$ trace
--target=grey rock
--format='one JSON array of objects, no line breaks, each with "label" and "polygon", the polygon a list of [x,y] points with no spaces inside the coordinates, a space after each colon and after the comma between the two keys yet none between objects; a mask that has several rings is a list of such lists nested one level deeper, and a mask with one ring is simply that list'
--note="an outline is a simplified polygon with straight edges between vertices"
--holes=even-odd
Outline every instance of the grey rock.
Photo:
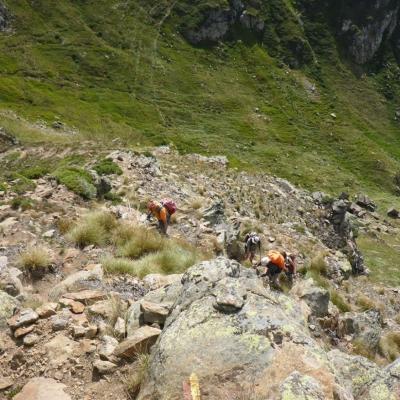
[{"label": "grey rock", "polygon": [[391,375],[389,370],[380,368],[377,365],[365,358],[360,356],[354,356],[343,353],[338,350],[333,350],[328,353],[328,357],[332,369],[337,380],[343,388],[353,395],[355,399],[370,400],[378,400],[383,399],[392,400],[396,400],[397,398],[400,381],[397,377]]},{"label": "grey rock", "polygon": [[9,319],[13,314],[15,309],[18,307],[19,303],[18,301],[5,292],[0,290],[0,328],[1,328],[5,327],[7,319]]},{"label": "grey rock", "polygon": [[141,301],[141,310],[143,314],[144,322],[150,324],[157,323],[163,325],[169,313],[169,308],[162,305],[163,304],[158,304],[146,301]]},{"label": "grey rock", "polygon": [[116,335],[120,338],[124,338],[126,333],[126,324],[125,320],[120,317],[118,317],[114,327],[114,331]]},{"label": "grey rock", "polygon": [[70,321],[70,317],[66,314],[57,314],[59,315],[54,315],[50,320],[53,331],[61,331],[67,329],[67,328],[69,325]]},{"label": "grey rock", "polygon": [[23,337],[23,344],[28,347],[34,346],[35,344],[39,343],[40,339],[40,338],[37,334],[33,333],[31,333]]},{"label": "grey rock", "polygon": [[398,379],[400,382],[400,358],[399,358],[386,367],[386,371],[393,377]]},{"label": "grey rock", "polygon": [[101,339],[100,346],[99,344],[98,351],[99,357],[103,360],[113,361],[114,358],[113,355],[115,349],[118,345],[118,340],[110,336],[106,335],[104,335]]},{"label": "grey rock", "polygon": [[283,381],[280,387],[281,400],[293,399],[300,400],[325,400],[325,395],[318,381],[317,381],[312,377],[305,375],[300,374],[298,371],[294,371]]},{"label": "grey rock", "polygon": [[57,303],[47,303],[37,308],[36,311],[38,313],[39,317],[45,319],[50,317],[54,315],[56,315],[57,311],[58,305]]},{"label": "grey rock", "polygon": [[138,353],[148,353],[156,341],[162,330],[147,326],[143,326],[136,330],[130,337],[126,339],[118,345],[115,349],[113,354],[117,357],[124,358],[130,360],[134,359]]},{"label": "grey rock", "polygon": [[8,264],[8,257],[6,256],[0,256],[0,273],[7,268]]},{"label": "grey rock", "polygon": [[343,337],[347,335],[352,335],[355,340],[359,343],[362,343],[367,349],[375,350],[378,346],[382,331],[380,313],[376,311],[371,310],[363,313],[350,312],[339,315],[338,328],[338,333],[339,337]]},{"label": "grey rock", "polygon": [[14,316],[7,321],[8,324],[10,328],[14,330],[23,326],[27,326],[32,324],[36,322],[39,318],[39,316],[36,312],[31,309],[24,309]]},{"label": "grey rock", "polygon": [[387,211],[387,215],[392,218],[399,218],[400,214],[400,213],[397,209],[393,208],[391,208]]},{"label": "grey rock", "polygon": [[148,274],[150,275],[146,275],[143,279],[143,284],[146,289],[152,291],[169,285],[181,281],[183,275],[181,274],[161,275],[163,274]]},{"label": "grey rock", "polygon": [[309,279],[304,281],[298,281],[294,287],[292,288],[291,293],[303,300],[307,303],[311,310],[312,314],[318,317],[322,317],[327,316],[328,312],[330,296],[329,292],[325,289],[315,286],[313,279]]},{"label": "grey rock", "polygon": [[223,223],[225,219],[225,206],[223,201],[221,200],[217,200],[219,201],[214,202],[210,207],[205,210],[203,214],[203,218],[213,226],[215,226]]},{"label": "grey rock", "polygon": [[356,204],[363,208],[369,210],[367,211],[375,212],[377,208],[376,204],[366,195],[364,194],[358,194],[356,197]]},{"label": "grey rock", "polygon": [[117,365],[109,361],[100,360],[96,360],[93,365],[94,369],[100,374],[103,375],[111,374],[112,373],[116,370],[117,366]]},{"label": "grey rock", "polygon": [[[181,279],[175,280],[175,282],[159,289],[148,292],[141,301],[146,301],[155,304],[161,304],[165,307],[172,309],[174,304],[180,293],[182,286]],[[130,337],[136,329],[145,324],[143,313],[141,307],[139,300],[131,305],[127,312],[127,336]]]},{"label": "grey rock", "polygon": [[103,270],[101,265],[96,265],[90,270],[83,270],[70,275],[65,279],[54,287],[49,293],[49,297],[51,301],[57,301],[64,293],[88,289],[94,289],[92,288],[101,284],[103,277]]},{"label": "grey rock", "polygon": [[144,325],[144,321],[143,316],[141,309],[140,301],[136,301],[136,302],[132,304],[128,310],[127,315],[127,337],[130,337],[140,326]]},{"label": "grey rock", "polygon": [[240,286],[240,282],[227,278],[220,281],[221,283],[216,289],[214,293],[215,297],[215,300],[213,305],[215,309],[225,313],[233,313],[239,311],[243,307],[244,303],[244,299],[246,295],[246,291]]},{"label": "grey rock", "polygon": [[13,270],[15,269],[7,269],[1,270],[1,267],[0,270],[0,287],[2,287],[2,290],[14,297],[16,297],[23,293],[24,290],[21,281],[15,272]]}]

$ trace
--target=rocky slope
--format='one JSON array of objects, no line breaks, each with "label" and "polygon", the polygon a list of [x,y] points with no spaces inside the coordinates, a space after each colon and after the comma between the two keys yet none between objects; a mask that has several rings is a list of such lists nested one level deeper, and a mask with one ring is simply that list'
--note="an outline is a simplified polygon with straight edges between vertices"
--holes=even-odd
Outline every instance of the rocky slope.
[{"label": "rocky slope", "polygon": [[[351,254],[343,247],[341,230],[336,228],[331,199],[323,194],[299,190],[286,181],[263,174],[250,174],[228,169],[225,157],[182,156],[168,147],[155,148],[150,154],[117,149],[99,154],[95,149],[72,171],[88,171],[79,175],[78,186],[69,186],[82,195],[72,192],[54,177],[61,167],[51,170],[28,169],[25,160],[77,160],[76,149],[64,148],[62,154],[45,148],[22,148],[8,143],[0,157],[10,171],[19,168],[17,175],[12,175],[2,190],[2,205],[0,207],[0,398],[30,399],[40,392],[39,400],[50,394],[67,399],[182,399],[198,384],[203,399],[398,399],[398,351],[395,333],[400,331],[398,288],[381,286],[368,277],[351,277]],[[251,269],[227,258],[242,258],[241,238],[247,230],[259,230],[264,250],[279,247],[298,254],[300,275],[293,287],[285,283],[285,294],[270,290]],[[149,250],[150,254],[125,259],[118,244],[126,236],[149,235],[143,206],[149,198],[174,197],[180,208],[170,230],[167,250]],[[362,235],[397,236],[398,224],[394,218],[390,222],[375,212],[374,202],[360,195],[339,226],[347,231],[348,219],[357,224]],[[72,234],[76,228],[93,222],[82,218],[90,209],[115,235],[105,241],[77,243]],[[114,195],[110,199],[81,199],[86,194],[81,188],[93,184],[97,193],[100,187],[87,181],[96,172],[111,167],[96,161],[108,156],[120,169],[112,168],[112,175],[100,175]],[[34,276],[23,256],[43,247],[50,258],[45,269]],[[181,255],[194,248],[201,253],[184,263],[172,250],[177,246]],[[114,269],[115,260],[129,263],[124,270]],[[163,253],[161,261],[151,251]],[[363,354],[379,364],[355,354]]]}]

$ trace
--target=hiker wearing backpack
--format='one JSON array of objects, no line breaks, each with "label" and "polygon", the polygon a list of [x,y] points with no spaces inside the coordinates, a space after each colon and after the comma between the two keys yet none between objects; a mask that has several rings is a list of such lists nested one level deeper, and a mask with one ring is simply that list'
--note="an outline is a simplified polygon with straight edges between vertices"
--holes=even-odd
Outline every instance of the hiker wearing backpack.
[{"label": "hiker wearing backpack", "polygon": [[252,264],[258,250],[260,254],[260,259],[261,257],[261,240],[258,234],[254,232],[250,232],[252,233],[248,233],[245,237],[245,260],[249,259]]},{"label": "hiker wearing backpack", "polygon": [[287,253],[276,250],[270,250],[267,254],[267,256],[262,258],[260,262],[260,265],[265,268],[264,273],[260,276],[267,276],[270,280],[272,286],[278,289],[282,289],[279,282],[279,277],[282,271],[287,272],[288,268],[286,266]]},{"label": "hiker wearing backpack", "polygon": [[159,230],[162,234],[167,235],[168,225],[169,227],[171,216],[176,212],[177,208],[174,201],[170,199],[164,199],[160,202],[158,202],[153,200],[149,202],[148,207],[148,213],[147,218],[149,221],[152,216],[158,220],[158,226]]},{"label": "hiker wearing backpack", "polygon": [[287,271],[285,272],[290,284],[292,284],[297,273],[296,256],[296,255],[291,253],[287,255],[285,264]]}]

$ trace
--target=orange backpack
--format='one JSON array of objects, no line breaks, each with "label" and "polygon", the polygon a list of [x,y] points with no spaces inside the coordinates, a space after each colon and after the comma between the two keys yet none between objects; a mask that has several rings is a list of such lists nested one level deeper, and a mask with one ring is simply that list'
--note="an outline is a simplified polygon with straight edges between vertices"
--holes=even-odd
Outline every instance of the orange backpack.
[{"label": "orange backpack", "polygon": [[267,255],[270,260],[271,263],[277,266],[281,269],[283,270],[285,266],[285,259],[284,257],[279,251],[275,250],[270,250]]}]

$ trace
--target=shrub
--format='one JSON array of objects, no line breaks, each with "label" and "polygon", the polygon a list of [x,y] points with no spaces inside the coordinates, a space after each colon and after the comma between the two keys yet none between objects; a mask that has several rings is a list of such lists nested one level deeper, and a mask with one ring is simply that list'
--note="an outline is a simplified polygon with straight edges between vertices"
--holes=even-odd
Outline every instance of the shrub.
[{"label": "shrub", "polygon": [[326,276],[328,269],[328,267],[323,253],[319,253],[311,260],[310,269],[310,270],[314,271],[319,274],[325,276]]},{"label": "shrub", "polygon": [[7,187],[5,183],[1,183],[0,181],[0,192],[5,192],[6,194],[7,190]]},{"label": "shrub", "polygon": [[20,197],[19,196],[14,198],[11,201],[11,208],[15,210],[19,210],[20,209],[23,211],[27,210],[32,208],[34,204],[34,201],[28,198]]},{"label": "shrub", "polygon": [[111,192],[109,192],[104,195],[104,199],[112,202],[113,205],[117,205],[122,203],[122,199],[118,194]]},{"label": "shrub", "polygon": [[83,198],[88,200],[95,198],[97,194],[97,190],[94,184],[93,178],[88,172],[83,169],[76,167],[68,167],[66,168],[60,168],[55,171],[54,176],[59,184],[63,184],[70,190],[75,193],[79,195]]},{"label": "shrub", "polygon": [[122,170],[112,159],[106,158],[99,161],[94,165],[93,169],[100,175],[111,175],[113,174],[122,175],[123,171]]},{"label": "shrub", "polygon": [[19,173],[25,177],[29,179],[38,179],[49,173],[50,169],[48,166],[42,165],[36,165],[34,166],[25,168]]},{"label": "shrub", "polygon": [[23,194],[28,191],[33,191],[36,187],[35,183],[30,179],[29,179],[22,175],[18,174],[13,174],[13,177],[14,181],[12,185],[12,190],[16,192],[16,193],[20,195]]},{"label": "shrub", "polygon": [[49,255],[45,248],[39,247],[32,247],[25,250],[20,256],[19,263],[25,271],[32,275],[36,277],[41,277],[49,268],[51,264],[51,260]]},{"label": "shrub", "polygon": [[200,197],[198,197],[194,199],[190,202],[190,205],[189,205],[191,209],[196,210],[200,209],[203,205],[204,203],[204,199]]},{"label": "shrub", "polygon": [[371,310],[372,309],[376,309],[376,303],[368,297],[360,293],[356,300],[356,305],[363,311]]},{"label": "shrub", "polygon": [[72,220],[67,218],[61,218],[57,221],[56,225],[60,233],[64,235],[65,234],[67,233],[73,228],[74,224]]},{"label": "shrub", "polygon": [[335,289],[330,289],[332,290],[329,290],[332,303],[337,306],[340,312],[348,312],[352,310],[350,303],[339,294]]},{"label": "shrub", "polygon": [[360,339],[357,339],[352,342],[353,348],[353,353],[367,358],[371,360],[372,361],[376,360],[375,359],[376,354],[375,353],[364,341]]},{"label": "shrub", "polygon": [[394,332],[390,332],[381,338],[379,346],[379,349],[382,355],[390,361],[394,361],[400,357],[400,331],[396,331]]}]

